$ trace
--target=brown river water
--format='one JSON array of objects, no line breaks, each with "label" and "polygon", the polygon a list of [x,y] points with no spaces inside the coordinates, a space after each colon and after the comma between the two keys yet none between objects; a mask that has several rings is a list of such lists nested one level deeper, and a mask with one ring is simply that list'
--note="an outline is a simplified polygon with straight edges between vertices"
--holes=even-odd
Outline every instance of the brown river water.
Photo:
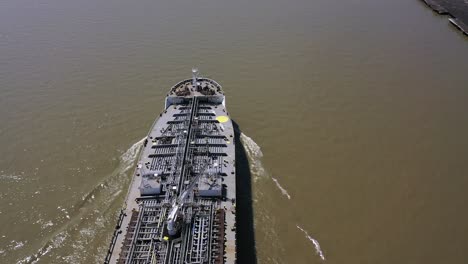
[{"label": "brown river water", "polygon": [[[255,0],[169,0],[1,0],[0,6],[0,263],[102,263],[143,137],[162,108],[166,91],[179,80],[190,77],[190,69],[196,65],[202,74],[219,82],[227,93],[227,109],[242,131],[241,137],[251,174],[254,243],[243,236],[242,245],[255,245],[257,263],[426,263],[468,263],[468,38],[449,25],[446,17],[436,15],[420,1],[414,0]],[[251,256],[243,258],[243,263],[255,263]]]}]

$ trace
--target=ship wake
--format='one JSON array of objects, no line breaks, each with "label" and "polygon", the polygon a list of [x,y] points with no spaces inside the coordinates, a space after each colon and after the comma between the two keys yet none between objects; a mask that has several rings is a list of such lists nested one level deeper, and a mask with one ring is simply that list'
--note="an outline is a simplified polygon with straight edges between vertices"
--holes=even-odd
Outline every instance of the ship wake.
[{"label": "ship wake", "polygon": [[133,167],[135,162],[138,157],[139,152],[143,144],[146,137],[135,143],[120,156],[120,161],[118,165],[114,171],[100,182],[89,192],[82,196],[82,201],[76,206],[78,209],[83,207],[85,203],[91,202],[97,198],[95,197],[102,196],[100,192],[112,193],[112,196],[116,196],[115,194],[121,192],[122,185],[118,183],[127,176],[127,172]]},{"label": "ship wake", "polygon": [[[81,200],[66,210],[68,220],[58,227],[55,231],[43,244],[35,253],[21,259],[16,262],[19,264],[31,264],[38,263],[40,259],[47,258],[56,258],[61,260],[66,263],[100,263],[104,257],[107,249],[107,244],[101,242],[107,240],[110,233],[108,229],[113,226],[119,206],[122,191],[129,182],[130,178],[128,176],[129,172],[134,166],[142,146],[146,137],[134,144],[119,156],[119,162],[114,171],[105,177],[90,191],[81,197]],[[70,252],[70,255],[64,256],[53,251],[58,249],[63,249],[62,252]],[[95,252],[86,251],[90,244],[94,244]]]},{"label": "ship wake", "polygon": [[260,147],[254,140],[243,133],[241,133],[240,138],[241,141],[245,149],[247,156],[249,160],[249,164],[250,170],[254,176],[254,180],[257,180],[259,177],[266,176],[266,171],[262,163],[261,159],[263,156],[263,154]]},{"label": "ship wake", "polygon": [[[259,179],[263,179],[267,178],[272,180],[283,196],[284,196],[289,200],[293,199],[288,192],[280,183],[279,180],[271,176],[262,164],[262,160],[263,154],[259,145],[254,140],[243,133],[240,134],[240,139],[245,151],[249,164],[249,168],[255,182]],[[269,214],[271,213],[262,206],[258,206],[256,213],[255,221],[262,222],[258,225],[267,226],[271,226],[264,235],[271,244],[278,248],[282,248],[280,239],[275,227],[271,225],[272,219],[276,216]],[[296,225],[299,230],[304,233],[305,237],[313,244],[316,253],[322,261],[326,261],[325,256],[318,241],[310,235],[309,236],[308,232],[298,225]],[[262,192],[262,188],[256,188],[255,187],[254,195],[255,199],[254,202],[256,202],[260,199],[266,199],[265,197],[266,193]],[[271,263],[271,260],[267,261]]]},{"label": "ship wake", "polygon": [[295,226],[304,233],[306,238],[310,240],[313,244],[315,248],[316,252],[323,261],[325,260],[325,258],[324,254],[321,249],[320,245],[318,241],[308,234],[308,232],[298,225]]},{"label": "ship wake", "polygon": [[[260,178],[268,177],[268,173],[262,163],[263,152],[262,152],[260,147],[254,140],[243,133],[241,133],[240,138],[246,152],[249,162],[250,170],[253,176],[254,182]],[[282,186],[281,186],[279,182],[275,177],[271,177],[272,180],[283,195],[289,199],[291,199],[291,197],[287,190]]]},{"label": "ship wake", "polygon": [[276,178],[272,177],[272,179],[275,183],[278,188],[284,196],[285,196],[289,199],[291,199],[291,197],[287,191],[286,189],[285,189],[281,186]]}]

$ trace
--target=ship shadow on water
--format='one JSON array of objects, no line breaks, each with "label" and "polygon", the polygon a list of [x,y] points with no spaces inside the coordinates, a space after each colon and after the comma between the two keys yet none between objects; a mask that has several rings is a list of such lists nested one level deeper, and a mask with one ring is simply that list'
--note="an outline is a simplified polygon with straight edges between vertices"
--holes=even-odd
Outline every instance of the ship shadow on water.
[{"label": "ship shadow on water", "polygon": [[236,161],[236,169],[237,173],[236,182],[236,195],[237,199],[236,206],[237,234],[237,263],[248,264],[252,263],[256,264],[257,262],[255,240],[253,212],[252,183],[251,181],[252,177],[246,151],[240,140],[241,131],[238,124],[233,120],[232,120],[235,133]]}]

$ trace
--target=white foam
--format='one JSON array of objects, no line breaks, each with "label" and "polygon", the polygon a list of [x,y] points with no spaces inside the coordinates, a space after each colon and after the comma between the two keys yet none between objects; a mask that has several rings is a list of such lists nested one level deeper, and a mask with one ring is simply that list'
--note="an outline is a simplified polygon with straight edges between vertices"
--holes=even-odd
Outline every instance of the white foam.
[{"label": "white foam", "polygon": [[24,247],[24,246],[27,241],[18,241],[12,240],[9,246],[7,247],[11,250],[17,250],[23,247]]},{"label": "white foam", "polygon": [[289,199],[291,199],[291,197],[287,191],[287,190],[282,187],[279,183],[277,179],[272,177],[272,179],[275,183],[278,188],[279,188],[283,195],[284,195]]},{"label": "white foam", "polygon": [[43,230],[54,225],[52,221],[45,222],[45,220],[41,218],[40,218],[35,222],[33,223],[35,224],[39,224],[41,228],[41,230]]},{"label": "white foam", "polygon": [[49,221],[45,223],[41,226],[41,229],[45,229],[54,225],[52,221]]},{"label": "white foam", "polygon": [[123,190],[119,190],[113,194],[112,197],[117,197],[122,191]]},{"label": "white foam", "polygon": [[140,150],[146,138],[146,136],[139,141],[133,144],[126,152],[122,154],[120,158],[122,162],[123,168],[124,166],[123,173],[131,168],[132,168],[133,164],[137,158]]},{"label": "white foam", "polygon": [[[45,242],[43,246],[36,251],[36,253],[19,260],[16,264],[32,264],[37,263],[40,258],[48,254],[53,250],[62,246],[70,236],[66,231],[62,231],[54,236],[49,240]],[[132,168],[136,159],[138,158],[138,155],[146,137],[131,145],[132,146],[121,155],[119,167],[115,169],[117,170],[112,174],[112,178],[118,175],[124,175],[126,171]],[[78,241],[74,241],[72,245],[74,248],[82,246],[93,238],[96,234],[95,226],[99,226],[101,229],[104,224],[100,225],[98,223],[98,218],[91,228],[84,228],[79,231],[80,235],[80,239]],[[83,196],[81,200],[88,201],[93,201],[98,199],[98,195],[94,194],[94,190]],[[56,207],[67,219],[71,219],[71,216],[67,210],[61,206]],[[45,223],[42,219],[40,222],[42,229],[56,225],[51,221]],[[112,183],[100,183],[97,187],[103,189]],[[109,190],[116,194],[120,193],[120,185],[114,186],[116,190]],[[3,174],[0,179],[4,178],[7,179],[19,180],[22,178],[10,177],[3,177]],[[107,180],[110,181],[115,181],[119,183],[122,181],[114,179]],[[76,254],[68,257],[74,258]],[[66,226],[62,228],[68,229],[68,227]],[[70,222],[72,221],[68,221],[67,226]]]},{"label": "white foam", "polygon": [[298,225],[296,225],[298,229],[302,231],[305,234],[306,238],[310,240],[313,244],[315,248],[316,252],[320,257],[323,260],[325,260],[325,257],[321,249],[319,242],[308,234],[308,232],[306,231]]},{"label": "white foam", "polygon": [[18,175],[8,174],[4,174],[0,175],[0,180],[9,180],[18,182],[18,181],[22,180],[22,177]]},{"label": "white foam", "polygon": [[254,140],[243,133],[241,133],[240,138],[245,148],[248,153],[255,157],[261,158],[263,155],[263,154],[260,147]]},{"label": "white foam", "polygon": [[38,262],[39,258],[46,255],[53,249],[60,247],[68,236],[69,235],[65,232],[61,232],[56,235],[48,242],[34,254],[30,256],[28,256],[18,261],[17,264],[33,264]]},{"label": "white foam", "polygon": [[[120,162],[113,172],[94,188],[86,194],[82,196],[81,200],[90,203],[98,199],[100,194],[104,189],[111,194],[120,191],[122,186],[122,181],[118,178],[126,177],[126,172],[133,167],[135,161],[138,157],[138,155],[146,137],[135,143],[120,156]],[[116,195],[112,196],[116,198]]]},{"label": "white foam", "polygon": [[241,132],[240,139],[243,145],[249,160],[250,171],[251,171],[253,175],[255,180],[259,177],[267,175],[266,174],[266,172],[261,161],[263,154],[259,145],[251,138],[242,133]]}]

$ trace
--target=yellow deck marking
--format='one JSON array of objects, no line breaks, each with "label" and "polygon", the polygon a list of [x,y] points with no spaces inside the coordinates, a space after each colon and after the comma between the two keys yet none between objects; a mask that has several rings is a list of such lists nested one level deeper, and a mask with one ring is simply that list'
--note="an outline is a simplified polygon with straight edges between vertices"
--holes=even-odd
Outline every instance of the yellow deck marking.
[{"label": "yellow deck marking", "polygon": [[225,116],[217,116],[216,119],[217,120],[221,123],[224,123],[228,121],[229,119],[229,117]]}]

